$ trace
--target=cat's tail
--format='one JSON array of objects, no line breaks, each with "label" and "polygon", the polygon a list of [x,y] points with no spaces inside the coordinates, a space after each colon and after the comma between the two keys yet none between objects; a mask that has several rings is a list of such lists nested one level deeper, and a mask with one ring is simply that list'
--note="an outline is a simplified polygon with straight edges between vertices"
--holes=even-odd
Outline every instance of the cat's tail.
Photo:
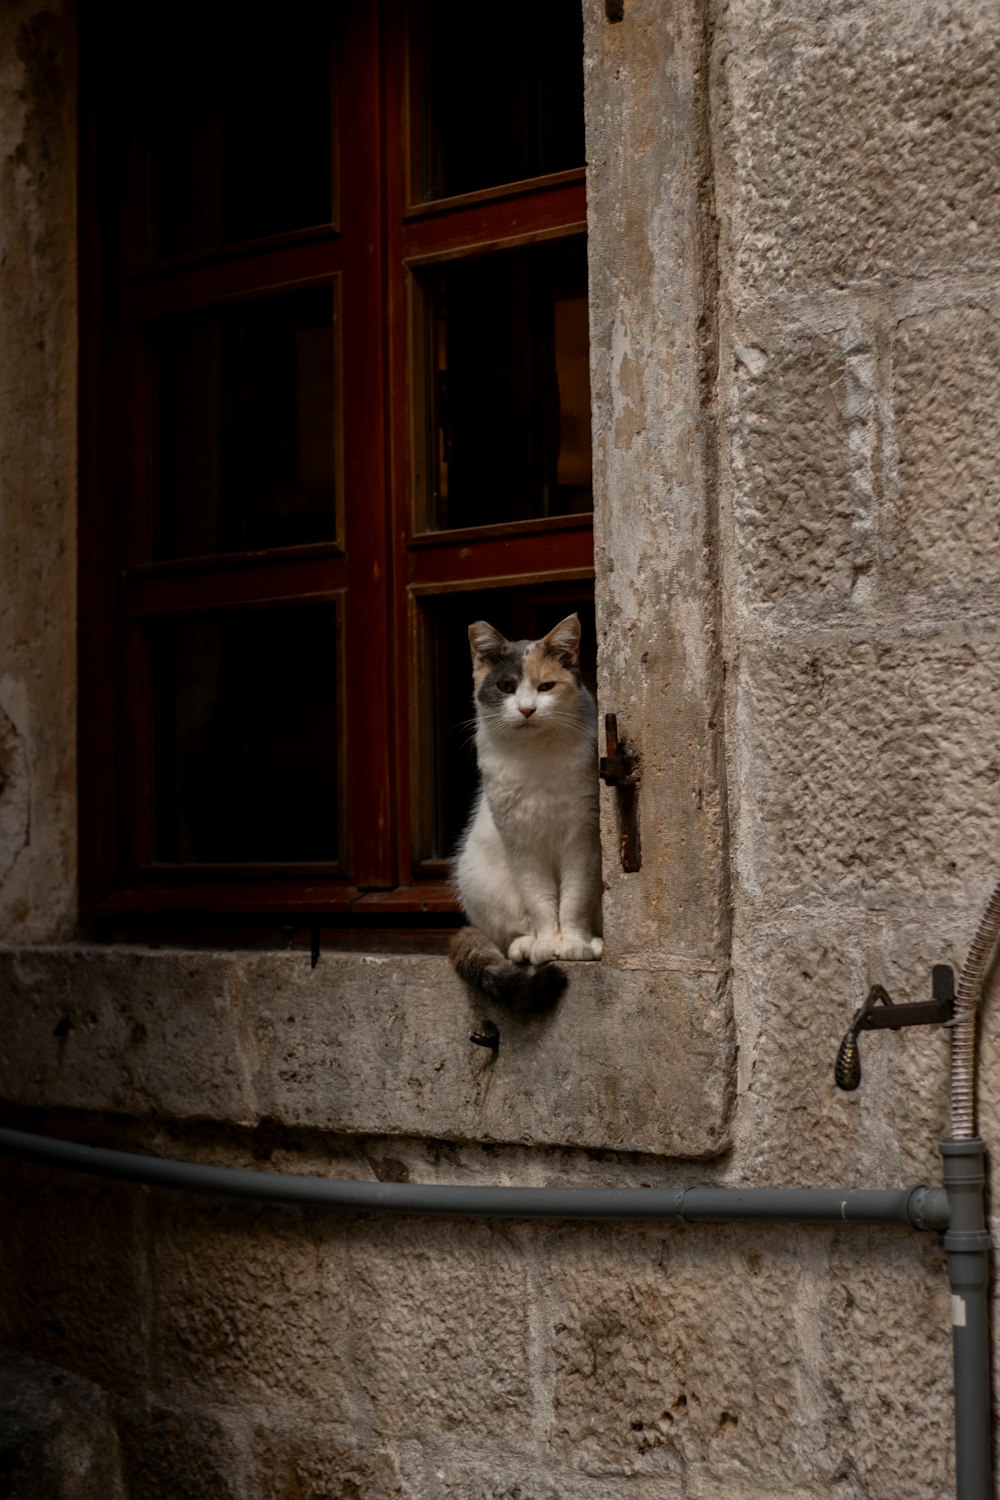
[{"label": "cat's tail", "polygon": [[545,1011],[555,1004],[568,982],[565,970],[558,964],[551,962],[537,966],[511,962],[486,934],[474,926],[466,926],[456,931],[450,942],[451,959],[458,975],[487,999],[499,1002],[516,1012],[531,1013]]}]

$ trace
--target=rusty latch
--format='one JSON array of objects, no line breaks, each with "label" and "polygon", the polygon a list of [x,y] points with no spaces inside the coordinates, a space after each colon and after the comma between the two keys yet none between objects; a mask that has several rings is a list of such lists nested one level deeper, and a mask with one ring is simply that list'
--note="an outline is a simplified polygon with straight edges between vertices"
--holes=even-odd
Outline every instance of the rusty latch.
[{"label": "rusty latch", "polygon": [[641,778],[641,759],[634,743],[626,738],[619,739],[616,713],[605,715],[605,726],[607,754],[600,758],[599,774],[606,784],[617,788],[619,820],[619,852],[623,871],[636,872],[641,868],[641,856],[638,817],[638,789]]}]

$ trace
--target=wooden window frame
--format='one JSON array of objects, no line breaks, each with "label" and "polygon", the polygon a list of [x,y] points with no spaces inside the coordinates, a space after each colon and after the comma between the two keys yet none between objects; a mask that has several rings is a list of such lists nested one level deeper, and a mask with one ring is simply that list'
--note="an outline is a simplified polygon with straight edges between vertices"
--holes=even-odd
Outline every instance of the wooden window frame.
[{"label": "wooden window frame", "polygon": [[[405,2],[390,0],[380,7],[360,1],[344,6],[351,63],[339,119],[342,212],[364,216],[346,236],[332,225],[206,253],[109,281],[109,235],[122,242],[103,172],[97,93],[100,74],[85,34],[82,40],[81,183],[80,701],[81,903],[84,931],[101,936],[209,922],[216,930],[251,923],[342,927],[449,926],[459,919],[443,862],[414,867],[414,805],[419,793],[420,688],[426,685],[420,602],[442,593],[593,579],[592,519],[589,514],[444,531],[416,530],[413,477],[416,296],[419,272],[437,263],[586,234],[585,167],[453,198],[417,204],[410,190]],[[148,321],[292,288],[341,282],[349,295],[365,287],[365,316],[343,320],[343,490],[348,499],[337,542],[227,557],[150,563],[143,555],[122,497],[129,488],[116,443],[122,371],[134,382],[136,329]],[[338,599],[343,693],[351,713],[343,750],[349,807],[369,810],[350,823],[349,875],[305,868],[214,870],[210,881],[198,868],[157,867],[142,859],[143,830],[149,828],[149,785],[129,760],[149,748],[148,668],[142,656],[141,620],[295,599]],[[374,187],[364,172],[373,160],[378,174]],[[372,677],[392,687],[387,691],[371,691]]]}]

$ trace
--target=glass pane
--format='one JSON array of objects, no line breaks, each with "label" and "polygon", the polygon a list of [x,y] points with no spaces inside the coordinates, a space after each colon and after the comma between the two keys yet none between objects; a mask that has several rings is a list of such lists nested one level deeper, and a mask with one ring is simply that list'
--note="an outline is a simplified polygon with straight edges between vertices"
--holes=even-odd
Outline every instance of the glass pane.
[{"label": "glass pane", "polygon": [[300,2],[279,12],[225,4],[183,2],[160,8],[148,20],[150,120],[149,184],[154,256],[160,258],[264,237],[330,222],[332,213],[331,90],[331,6]]},{"label": "glass pane", "polygon": [[338,757],[335,605],[324,604],[264,610],[208,619],[161,622],[152,627],[154,859],[164,863],[335,862],[338,850]]},{"label": "glass pane", "polygon": [[427,527],[434,530],[587,512],[592,508],[586,242],[574,241],[444,264],[424,277],[427,342],[425,488],[428,492]]},{"label": "glass pane", "polygon": [[581,675],[592,693],[596,687],[596,641],[593,584],[571,583],[528,588],[496,589],[439,596],[425,600],[431,682],[424,697],[430,707],[424,733],[426,782],[420,801],[429,812],[417,836],[417,859],[450,859],[469,816],[478,781],[474,738],[475,726],[468,628],[475,620],[486,619],[509,639],[537,639],[574,610],[581,619]]},{"label": "glass pane", "polygon": [[415,107],[414,139],[418,142],[414,192],[419,202],[453,196],[585,165],[583,94],[583,33],[581,0],[549,0],[529,8],[475,5],[466,0],[428,0],[415,11],[411,57],[415,67],[410,91]]},{"label": "glass pane", "polygon": [[160,494],[152,531],[155,558],[187,557],[333,540],[336,534],[335,479],[334,301],[332,289],[327,286],[233,306],[212,314],[174,320],[152,328],[151,339],[156,392],[154,453]]}]

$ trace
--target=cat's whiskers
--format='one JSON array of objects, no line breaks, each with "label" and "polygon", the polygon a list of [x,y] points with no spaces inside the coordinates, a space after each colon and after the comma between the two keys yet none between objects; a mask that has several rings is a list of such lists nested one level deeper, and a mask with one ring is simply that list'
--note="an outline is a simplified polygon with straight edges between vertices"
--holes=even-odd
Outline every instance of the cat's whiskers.
[{"label": "cat's whiskers", "polygon": [[543,709],[537,709],[529,716],[514,716],[501,710],[482,710],[478,722],[491,727],[519,730],[527,725],[536,728],[568,725],[576,732],[582,730],[585,726],[579,714],[570,710],[562,710],[548,706]]},{"label": "cat's whiskers", "polygon": [[479,720],[474,716],[470,718],[455,725],[456,734],[460,734],[464,737],[459,741],[458,748],[459,752],[463,753],[475,745]]}]

